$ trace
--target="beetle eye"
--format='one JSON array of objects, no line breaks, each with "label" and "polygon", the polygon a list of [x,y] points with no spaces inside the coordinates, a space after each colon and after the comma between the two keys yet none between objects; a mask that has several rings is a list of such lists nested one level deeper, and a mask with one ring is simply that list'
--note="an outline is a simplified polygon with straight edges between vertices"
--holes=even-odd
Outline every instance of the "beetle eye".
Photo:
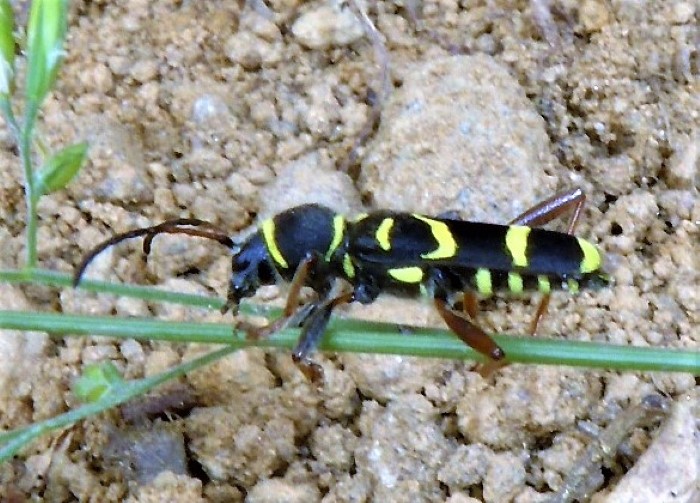
[{"label": "beetle eye", "polygon": [[232,268],[234,272],[244,271],[250,267],[250,261],[245,257],[238,256],[234,256],[232,264]]}]

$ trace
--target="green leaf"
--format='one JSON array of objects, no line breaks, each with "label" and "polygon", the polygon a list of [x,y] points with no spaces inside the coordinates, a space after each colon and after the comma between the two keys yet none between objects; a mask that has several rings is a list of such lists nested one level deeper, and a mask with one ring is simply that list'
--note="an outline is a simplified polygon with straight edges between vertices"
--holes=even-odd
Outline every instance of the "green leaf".
[{"label": "green leaf", "polygon": [[9,0],[0,0],[0,96],[7,96],[11,92],[12,84],[14,80],[14,70],[15,48],[14,33],[14,14]]},{"label": "green leaf", "polygon": [[33,0],[27,30],[28,71],[26,91],[30,109],[36,110],[54,84],[59,67],[64,55],[63,45],[67,28],[67,0]]},{"label": "green leaf", "polygon": [[47,194],[64,188],[74,177],[78,172],[84,163],[86,157],[88,145],[85,141],[64,148],[55,154],[47,160],[44,166],[35,176],[35,185],[38,195]]},{"label": "green leaf", "polygon": [[81,400],[88,403],[92,403],[98,401],[117,386],[122,385],[124,381],[117,368],[110,361],[89,365],[84,370],[82,375],[73,383],[73,393]]}]

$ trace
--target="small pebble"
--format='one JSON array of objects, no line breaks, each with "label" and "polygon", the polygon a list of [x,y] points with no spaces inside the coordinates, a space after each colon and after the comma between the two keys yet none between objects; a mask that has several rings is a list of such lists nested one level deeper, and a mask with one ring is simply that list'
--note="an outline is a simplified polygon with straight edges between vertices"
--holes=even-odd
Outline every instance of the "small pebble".
[{"label": "small pebble", "polygon": [[359,21],[349,9],[339,10],[330,5],[323,5],[318,8],[301,15],[292,26],[292,32],[301,44],[311,49],[321,49],[333,46],[344,46],[352,44],[363,36],[363,28]]},{"label": "small pebble", "polygon": [[666,168],[663,172],[664,179],[670,188],[679,189],[689,189],[700,184],[698,176],[700,161],[700,134],[697,133],[678,147],[669,161]]}]

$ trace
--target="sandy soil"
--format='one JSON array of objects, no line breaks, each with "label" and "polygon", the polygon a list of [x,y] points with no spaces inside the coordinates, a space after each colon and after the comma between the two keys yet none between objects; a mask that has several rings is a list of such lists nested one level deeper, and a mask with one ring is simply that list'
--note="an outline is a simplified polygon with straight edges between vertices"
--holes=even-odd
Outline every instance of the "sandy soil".
[{"label": "sandy soil", "polygon": [[[57,88],[45,105],[40,136],[49,147],[86,139],[91,143],[89,163],[69,189],[41,201],[40,251],[41,266],[69,272],[91,245],[117,232],[178,216],[206,219],[235,233],[247,231],[261,217],[302,202],[319,201],[347,213],[382,207],[437,213],[454,209],[467,218],[504,222],[556,190],[581,185],[590,201],[578,231],[605,249],[616,286],[575,298],[557,293],[540,333],[622,344],[699,347],[700,280],[698,262],[700,103],[700,9],[694,1],[424,1],[416,30],[409,2],[379,2],[368,10],[389,48],[391,91],[359,164],[346,172],[339,169],[369,117],[379,85],[379,65],[356,17],[335,2],[290,0],[193,2],[125,0],[73,3],[65,64]],[[697,383],[692,375],[621,373],[512,365],[487,382],[466,362],[355,355],[318,355],[327,377],[321,390],[309,384],[283,353],[242,352],[194,374],[161,399],[186,396],[187,411],[170,419],[130,420],[116,412],[85,421],[65,435],[44,438],[0,470],[0,499],[11,501],[317,501],[546,501],[561,485],[596,431],[652,392],[674,399],[673,432],[657,436],[659,426],[635,427],[606,466],[595,473],[602,484],[593,501],[633,501],[647,484],[661,493],[654,501],[689,501],[697,487],[698,431]],[[0,426],[6,430],[60,413],[74,403],[68,384],[85,364],[110,358],[129,378],[152,374],[206,349],[93,338],[54,340],[43,334],[7,334],[0,340]],[[123,282],[163,284],[179,291],[224,294],[230,265],[221,250],[200,241],[162,238],[145,267],[134,246],[123,246],[96,262],[89,275]],[[78,292],[1,286],[0,308],[220,320],[219,313],[99,297]],[[24,215],[20,168],[8,134],[2,130],[0,164],[0,266],[21,267]],[[368,308],[351,308],[352,315],[405,323],[439,324],[428,304],[387,298]],[[497,300],[483,314],[486,326],[523,332],[532,314],[534,302]],[[686,467],[666,473],[629,470],[651,444],[657,460]],[[664,451],[664,438],[688,439]],[[261,298],[279,298],[277,289],[266,289]]]}]

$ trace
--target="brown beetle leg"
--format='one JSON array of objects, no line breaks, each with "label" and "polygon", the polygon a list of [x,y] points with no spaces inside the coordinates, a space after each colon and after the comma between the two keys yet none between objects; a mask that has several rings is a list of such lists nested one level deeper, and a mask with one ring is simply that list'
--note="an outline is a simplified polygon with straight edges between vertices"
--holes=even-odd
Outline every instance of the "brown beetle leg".
[{"label": "brown beetle leg", "polygon": [[[572,235],[578,222],[586,200],[584,192],[580,188],[576,188],[561,192],[539,203],[526,211],[511,221],[508,225],[527,225],[533,227],[541,226],[562,215],[573,208],[573,213],[569,221],[567,228],[567,234]],[[537,331],[539,323],[547,311],[550,299],[550,294],[544,294],[538,305],[538,307],[529,328],[529,333],[534,336]]]}]

